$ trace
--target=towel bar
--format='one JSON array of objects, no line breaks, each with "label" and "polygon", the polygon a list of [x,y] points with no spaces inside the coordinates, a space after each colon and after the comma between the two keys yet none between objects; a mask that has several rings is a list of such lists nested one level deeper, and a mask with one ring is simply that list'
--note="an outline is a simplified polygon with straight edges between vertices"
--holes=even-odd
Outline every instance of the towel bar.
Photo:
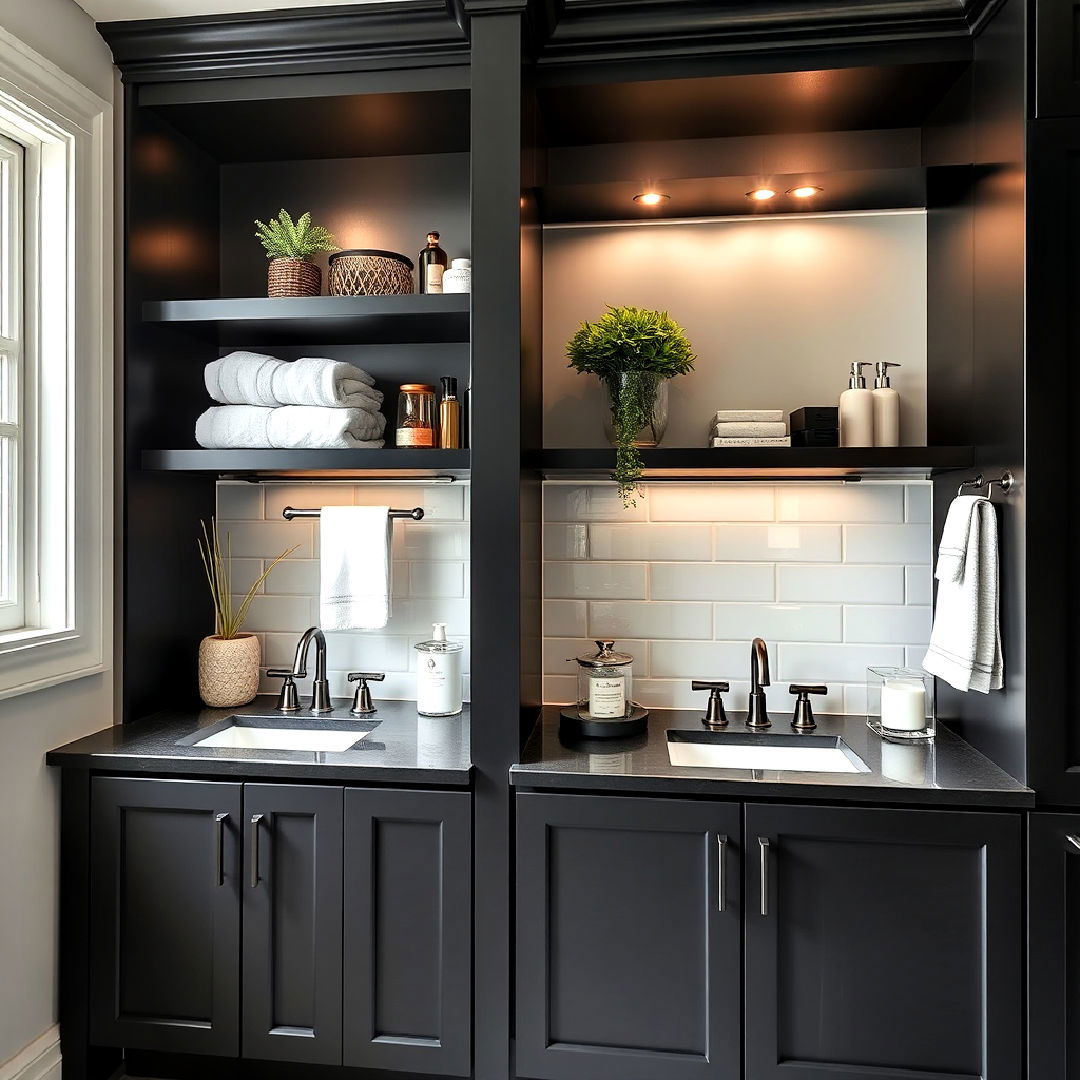
[{"label": "towel bar", "polygon": [[1008,494],[1015,482],[1014,478],[1011,472],[1006,471],[998,478],[986,480],[981,473],[976,475],[973,479],[961,482],[957,491],[958,496],[964,495],[966,488],[980,488],[986,485],[988,499],[992,493],[993,485],[998,484],[1003,494]]},{"label": "towel bar", "polygon": [[[282,510],[282,515],[287,521],[296,518],[317,518],[321,516],[321,510],[317,508],[295,508],[288,506]],[[389,509],[389,517],[393,519],[411,519],[418,522],[424,518],[424,508],[417,507],[410,510],[406,509]]]}]

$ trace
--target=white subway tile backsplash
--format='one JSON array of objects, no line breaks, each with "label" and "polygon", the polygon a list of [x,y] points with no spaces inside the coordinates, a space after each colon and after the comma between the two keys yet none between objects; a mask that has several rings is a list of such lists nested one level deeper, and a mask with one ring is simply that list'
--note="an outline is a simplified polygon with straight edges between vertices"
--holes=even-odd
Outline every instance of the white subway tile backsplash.
[{"label": "white subway tile backsplash", "polygon": [[327,634],[327,650],[333,666],[349,671],[371,671],[380,672],[408,670],[410,658],[409,639],[402,636],[385,636],[372,632],[336,632]]},{"label": "white subway tile backsplash", "polygon": [[905,570],[905,603],[910,604],[931,604],[933,599],[932,571],[930,566],[907,566]]},{"label": "white subway tile backsplash", "polygon": [[271,559],[296,546],[291,558],[304,559],[313,557],[311,522],[305,520],[270,522],[240,521],[219,518],[218,527],[223,548],[228,540],[233,557]]},{"label": "white subway tile backsplash", "polygon": [[859,483],[840,486],[809,484],[780,488],[777,493],[777,520],[803,522],[904,522],[904,487],[892,484]]},{"label": "white subway tile backsplash", "polygon": [[248,520],[260,521],[264,519],[264,493],[262,484],[243,482],[221,482],[217,489],[217,515],[219,520],[226,519],[231,521]]},{"label": "white subway tile backsplash", "polygon": [[675,525],[650,523],[622,525],[598,524],[589,526],[589,558],[597,560],[644,560],[665,561],[669,560],[708,561],[711,557],[711,543],[710,525]]},{"label": "white subway tile backsplash", "polygon": [[925,524],[886,525],[844,525],[845,561],[851,563],[876,563],[929,564],[931,552],[931,529]]},{"label": "white subway tile backsplash", "polygon": [[545,636],[568,637],[584,637],[588,634],[586,602],[577,600],[545,600],[543,604],[543,627]]},{"label": "white subway tile backsplash", "polygon": [[651,641],[649,671],[652,676],[662,678],[683,678],[709,680],[729,680],[737,676],[747,676],[750,660],[750,642],[678,641],[658,641]]},{"label": "white subway tile backsplash", "polygon": [[589,543],[588,526],[584,524],[544,524],[543,529],[543,556],[545,560],[582,560],[589,558]]},{"label": "white subway tile backsplash", "polygon": [[459,598],[465,596],[465,564],[458,562],[416,562],[409,564],[408,579],[409,595],[415,598]]},{"label": "white subway tile backsplash", "polygon": [[864,605],[845,608],[844,623],[844,640],[852,643],[867,642],[878,642],[908,644],[928,641],[931,627],[931,609],[927,606],[880,606]]},{"label": "white subway tile backsplash", "polygon": [[650,600],[704,600],[769,601],[774,599],[774,570],[771,565],[759,563],[653,563],[650,569]]},{"label": "white subway tile backsplash", "polygon": [[646,499],[637,499],[637,507],[624,507],[616,487],[612,485],[571,485],[551,483],[544,486],[544,521],[549,522],[627,522],[647,520]]},{"label": "white subway tile backsplash", "polygon": [[843,609],[838,605],[815,604],[811,605],[716,603],[714,607],[714,637],[725,640],[751,640],[758,635],[772,641],[799,641],[838,642],[843,640]]},{"label": "white subway tile backsplash", "polygon": [[928,524],[932,523],[932,498],[933,490],[932,483],[925,481],[923,482],[914,482],[904,485],[905,499],[905,520],[909,523]]},{"label": "white subway tile backsplash", "polygon": [[834,603],[904,603],[904,566],[868,566],[791,564],[777,566],[777,599],[783,602]]},{"label": "white subway tile backsplash", "polygon": [[661,639],[710,639],[712,635],[712,611],[710,605],[697,603],[670,603],[659,601],[644,602],[622,601],[613,602],[595,601],[588,604],[588,632],[595,637]]},{"label": "white subway tile backsplash", "polygon": [[846,682],[864,682],[867,666],[904,666],[904,650],[902,646],[892,645],[816,644],[782,643],[777,646],[778,660],[776,665],[777,677],[782,681],[827,682],[831,680]]},{"label": "white subway tile backsplash", "polygon": [[838,562],[841,558],[841,525],[809,525],[791,524],[749,525],[723,524],[714,527],[715,542],[714,557],[720,561],[745,561],[784,562],[793,561]]},{"label": "white subway tile backsplash", "polygon": [[[580,655],[595,654],[597,649],[594,639],[584,638],[545,638],[543,646],[544,671],[554,673],[563,672],[576,679],[579,666],[572,661]],[[616,643],[616,651],[634,656],[633,673],[634,678],[649,676],[649,643],[643,640],[627,639],[619,639]]]},{"label": "white subway tile backsplash", "polygon": [[299,559],[294,556],[276,565],[267,578],[264,591],[276,595],[300,595],[317,596],[320,588],[320,562],[316,559]]},{"label": "white subway tile backsplash", "polygon": [[[262,559],[235,558],[231,559],[231,591],[236,594],[244,595],[263,573],[264,563]],[[257,591],[260,593],[264,591],[264,587],[260,585]],[[277,567],[271,576],[276,573]]]},{"label": "white subway tile backsplash", "polygon": [[412,562],[430,560],[464,560],[469,558],[469,530],[466,524],[421,524],[398,523],[395,527],[395,557]]},{"label": "white subway tile backsplash", "polygon": [[[287,506],[295,509],[318,508],[325,506],[345,506],[354,505],[356,488],[352,485],[341,484],[291,483],[286,484],[272,483],[265,486],[265,520],[270,521],[281,521],[283,511]],[[219,485],[219,512],[224,513],[221,507],[223,485]]]},{"label": "white subway tile backsplash", "polygon": [[569,562],[546,562],[544,568],[544,596],[552,598],[614,599],[645,599],[647,594],[647,566],[643,563]]},{"label": "white subway tile backsplash", "polygon": [[646,501],[650,520],[654,522],[706,522],[771,521],[774,517],[774,491],[772,487],[738,483],[710,485],[653,485],[647,488]]},{"label": "white subway tile backsplash", "polygon": [[[316,598],[305,596],[277,596],[261,594],[254,597],[250,606],[244,629],[249,631],[264,632],[282,631],[286,633],[294,633],[296,637],[313,624],[317,605]],[[238,595],[234,600],[234,606],[239,606],[243,599]]]}]

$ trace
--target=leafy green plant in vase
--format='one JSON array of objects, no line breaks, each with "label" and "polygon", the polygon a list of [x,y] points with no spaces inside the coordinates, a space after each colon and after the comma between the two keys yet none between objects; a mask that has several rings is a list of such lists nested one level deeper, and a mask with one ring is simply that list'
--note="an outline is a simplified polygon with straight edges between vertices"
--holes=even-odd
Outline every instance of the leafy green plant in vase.
[{"label": "leafy green plant in vase", "polygon": [[312,225],[310,212],[306,212],[295,222],[283,208],[268,224],[256,219],[256,234],[270,261],[268,269],[268,296],[275,297],[317,296],[321,293],[321,268],[310,260],[315,253],[339,251],[332,235],[325,227]]},{"label": "leafy green plant in vase", "polygon": [[234,602],[231,557],[231,537],[227,534],[223,550],[215,519],[211,519],[209,528],[201,521],[202,536],[197,542],[210,590],[215,615],[215,633],[201,640],[198,655],[199,694],[207,707],[232,708],[248,704],[258,692],[261,655],[259,639],[255,634],[242,632],[253,598],[274,567],[298,549],[294,546],[270,561],[261,574],[249,587],[237,606]]},{"label": "leafy green plant in vase", "polygon": [[609,413],[605,417],[605,429],[616,450],[615,477],[624,506],[635,506],[643,464],[637,449],[659,445],[667,424],[667,380],[693,370],[696,357],[683,329],[665,312],[631,307],[610,306],[595,322],[584,321],[567,345],[568,365],[581,373],[597,375],[608,391]]}]

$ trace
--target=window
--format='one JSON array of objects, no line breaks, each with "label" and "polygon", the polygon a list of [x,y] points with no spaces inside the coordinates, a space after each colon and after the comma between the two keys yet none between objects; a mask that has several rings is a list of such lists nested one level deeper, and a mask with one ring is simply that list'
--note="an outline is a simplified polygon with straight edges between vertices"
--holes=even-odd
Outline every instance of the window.
[{"label": "window", "polygon": [[103,670],[110,659],[112,568],[112,184],[111,107],[0,28],[0,698]]}]

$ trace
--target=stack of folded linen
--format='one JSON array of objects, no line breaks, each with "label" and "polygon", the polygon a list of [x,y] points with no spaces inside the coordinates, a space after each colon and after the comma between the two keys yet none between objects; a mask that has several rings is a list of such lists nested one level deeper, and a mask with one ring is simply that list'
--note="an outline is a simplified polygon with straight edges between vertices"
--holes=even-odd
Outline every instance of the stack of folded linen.
[{"label": "stack of folded linen", "polygon": [[378,448],[384,445],[385,418],[380,411],[383,396],[368,373],[348,363],[321,358],[303,358],[290,363],[257,353],[233,352],[205,367],[205,385],[212,399],[220,403],[204,412],[196,422],[196,441],[205,448],[222,449],[255,448]]},{"label": "stack of folded linen", "polygon": [[716,413],[710,426],[710,446],[715,447],[748,446],[791,446],[781,410],[721,410]]}]

